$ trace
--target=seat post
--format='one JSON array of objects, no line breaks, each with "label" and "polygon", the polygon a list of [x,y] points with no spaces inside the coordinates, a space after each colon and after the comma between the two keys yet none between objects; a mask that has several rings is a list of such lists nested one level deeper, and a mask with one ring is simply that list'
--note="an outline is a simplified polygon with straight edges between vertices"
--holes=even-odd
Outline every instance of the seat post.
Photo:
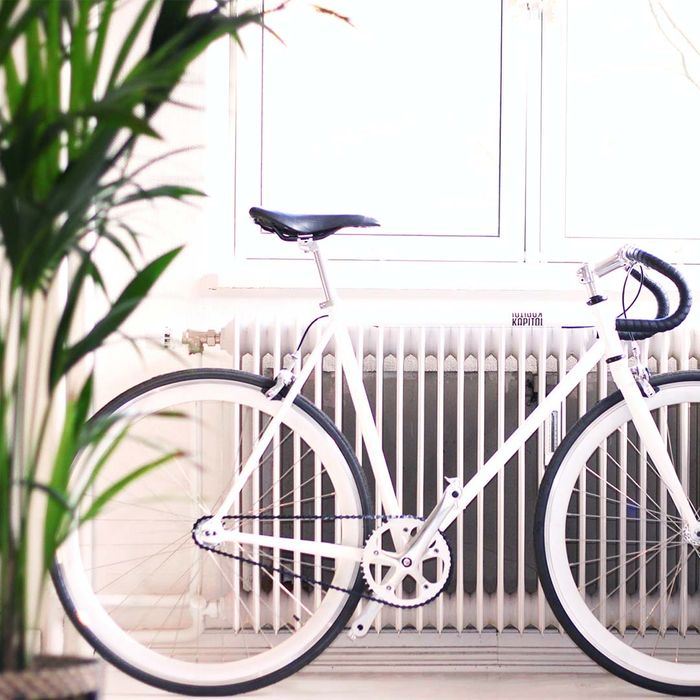
[{"label": "seat post", "polygon": [[320,250],[318,242],[309,237],[303,237],[299,236],[298,242],[303,251],[312,253],[319,275],[325,299],[319,304],[322,309],[333,307],[336,302],[336,298],[335,291],[327,275],[325,264],[325,259]]}]

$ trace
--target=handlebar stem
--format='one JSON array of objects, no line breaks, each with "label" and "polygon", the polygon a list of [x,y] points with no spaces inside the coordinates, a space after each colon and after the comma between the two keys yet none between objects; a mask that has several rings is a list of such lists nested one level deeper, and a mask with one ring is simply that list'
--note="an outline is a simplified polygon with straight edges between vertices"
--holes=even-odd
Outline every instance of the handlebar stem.
[{"label": "handlebar stem", "polygon": [[595,285],[596,279],[604,276],[618,269],[628,266],[632,261],[630,252],[633,248],[629,245],[624,245],[613,255],[595,264],[584,263],[576,272],[580,282],[586,286],[591,298],[597,297],[598,293]]},{"label": "handlebar stem", "polygon": [[598,277],[602,277],[616,270],[629,265],[632,261],[630,254],[633,247],[629,245],[624,245],[613,255],[601,261],[593,266],[593,273]]},{"label": "handlebar stem", "polygon": [[596,276],[592,271],[590,265],[587,263],[581,266],[577,271],[577,276],[582,285],[586,286],[589,298],[594,298],[598,296],[598,293],[596,287]]}]

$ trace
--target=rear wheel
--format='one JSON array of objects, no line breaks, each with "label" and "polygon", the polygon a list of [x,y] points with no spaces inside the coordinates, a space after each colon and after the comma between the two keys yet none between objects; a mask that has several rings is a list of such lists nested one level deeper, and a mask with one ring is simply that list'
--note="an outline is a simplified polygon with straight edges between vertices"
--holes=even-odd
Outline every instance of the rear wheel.
[{"label": "rear wheel", "polygon": [[[89,524],[78,530],[60,550],[53,573],[58,595],[77,628],[106,659],[136,678],[169,691],[195,695],[226,695],[252,690],[282,679],[313,659],[333,640],[351,616],[362,586],[359,563],[259,546],[227,543],[214,552],[201,549],[192,538],[193,523],[215,510],[258,437],[282,404],[263,396],[271,381],[241,372],[203,369],[163,375],[129,390],[110,403],[97,415],[124,412],[133,418],[132,430],[111,456],[97,483],[97,493],[138,466],[173,450],[180,454],[129,485]],[[300,396],[291,408],[230,512],[229,525],[248,532],[362,547],[366,538],[364,514],[368,512],[367,486],[352,450],[328,417]],[[91,466],[84,456],[75,467],[76,474]]]},{"label": "rear wheel", "polygon": [[[638,435],[620,392],[599,403],[567,434],[548,467],[540,491],[536,512],[535,539],[538,569],[550,606],[569,635],[589,656],[616,675],[651,690],[682,695],[700,695],[700,547],[685,541],[682,534],[682,521]],[[681,372],[653,379],[658,392],[647,402],[666,442],[683,486],[697,514],[700,498],[700,372]]]}]

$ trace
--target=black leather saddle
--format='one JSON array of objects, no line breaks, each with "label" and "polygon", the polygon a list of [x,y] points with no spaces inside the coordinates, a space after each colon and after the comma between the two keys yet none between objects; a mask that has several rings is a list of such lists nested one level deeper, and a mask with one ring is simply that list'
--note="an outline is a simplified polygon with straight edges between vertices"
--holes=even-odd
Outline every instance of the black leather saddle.
[{"label": "black leather saddle", "polygon": [[252,218],[262,229],[276,234],[284,241],[296,241],[300,237],[311,238],[319,240],[328,236],[343,228],[352,227],[369,227],[380,226],[376,219],[358,215],[294,215],[252,207],[249,212]]}]

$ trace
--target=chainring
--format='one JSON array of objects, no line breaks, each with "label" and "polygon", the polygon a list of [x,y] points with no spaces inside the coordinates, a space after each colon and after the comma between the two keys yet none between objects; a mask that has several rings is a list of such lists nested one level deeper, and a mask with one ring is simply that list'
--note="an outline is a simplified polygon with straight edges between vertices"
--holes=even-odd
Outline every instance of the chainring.
[{"label": "chainring", "polygon": [[[423,524],[422,520],[415,518],[389,519],[371,534],[366,543],[362,563],[362,571],[367,585],[375,597],[394,607],[411,608],[422,606],[436,598],[445,588],[449,580],[452,563],[450,548],[442,533],[437,532],[420,561],[412,562],[402,562],[399,554]],[[398,585],[391,586],[387,583],[394,575],[398,568],[405,575]]]}]

